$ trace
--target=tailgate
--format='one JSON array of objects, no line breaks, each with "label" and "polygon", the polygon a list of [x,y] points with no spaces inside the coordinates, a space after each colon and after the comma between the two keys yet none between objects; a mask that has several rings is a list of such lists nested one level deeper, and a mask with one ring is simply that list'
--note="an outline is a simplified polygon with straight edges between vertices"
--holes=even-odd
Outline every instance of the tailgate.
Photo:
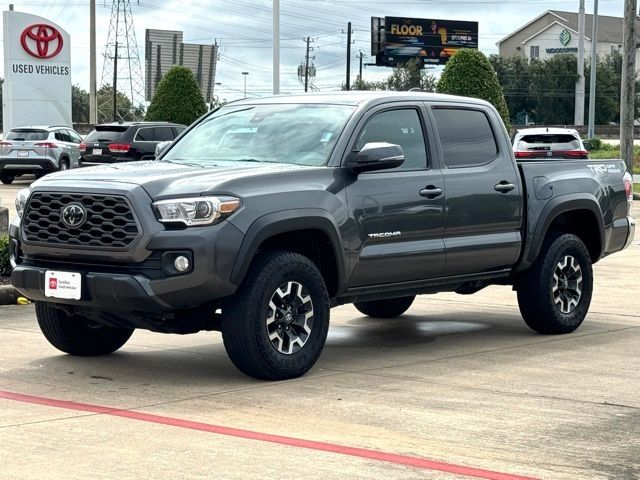
[{"label": "tailgate", "polygon": [[41,146],[36,146],[35,144],[28,142],[4,142],[0,147],[0,157],[7,159],[37,159],[46,158],[48,153],[49,147]]}]

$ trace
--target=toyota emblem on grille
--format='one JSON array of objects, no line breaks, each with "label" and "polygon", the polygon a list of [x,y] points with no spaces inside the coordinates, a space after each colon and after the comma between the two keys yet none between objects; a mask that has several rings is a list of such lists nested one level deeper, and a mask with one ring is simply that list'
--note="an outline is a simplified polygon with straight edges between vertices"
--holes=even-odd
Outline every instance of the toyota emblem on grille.
[{"label": "toyota emblem on grille", "polygon": [[66,206],[61,210],[61,214],[62,222],[67,226],[71,228],[75,228],[79,227],[86,221],[87,213],[85,207],[77,203],[73,203]]}]

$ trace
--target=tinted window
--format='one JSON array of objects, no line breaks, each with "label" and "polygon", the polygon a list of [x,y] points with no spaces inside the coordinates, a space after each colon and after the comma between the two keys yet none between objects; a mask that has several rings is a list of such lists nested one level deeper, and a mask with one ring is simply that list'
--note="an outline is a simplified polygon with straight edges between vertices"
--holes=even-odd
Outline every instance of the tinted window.
[{"label": "tinted window", "polygon": [[109,126],[97,126],[95,130],[90,133],[85,139],[85,142],[116,142],[122,140],[126,131],[127,131],[127,127]]},{"label": "tinted window", "polygon": [[187,127],[179,126],[178,127],[174,127],[176,137],[180,135],[186,128]]},{"label": "tinted window", "polygon": [[143,128],[139,129],[136,135],[135,140],[136,141],[154,141],[154,128],[148,127],[150,128]]},{"label": "tinted window", "polygon": [[488,163],[494,159],[498,153],[497,146],[489,121],[485,113],[480,111],[463,109],[434,109],[433,113],[435,118],[438,132],[443,151],[445,165],[450,168],[480,166]]},{"label": "tinted window", "polygon": [[538,135],[526,135],[521,138],[517,146],[519,150],[540,150],[544,151],[549,150],[563,150],[580,149],[580,143],[579,139],[572,135],[568,134],[540,134]]},{"label": "tinted window", "polygon": [[153,130],[155,130],[155,141],[161,142],[162,141],[170,141],[174,139],[173,131],[171,127],[157,127]]},{"label": "tinted window", "polygon": [[5,140],[24,141],[35,141],[46,140],[48,137],[48,132],[43,130],[23,129],[13,129],[6,135]]},{"label": "tinted window", "polygon": [[406,161],[394,170],[413,170],[426,169],[427,163],[427,156],[423,131],[418,112],[413,109],[404,109],[384,112],[378,114],[368,121],[358,139],[357,146],[358,151],[367,143],[378,142],[385,142],[402,146]]}]

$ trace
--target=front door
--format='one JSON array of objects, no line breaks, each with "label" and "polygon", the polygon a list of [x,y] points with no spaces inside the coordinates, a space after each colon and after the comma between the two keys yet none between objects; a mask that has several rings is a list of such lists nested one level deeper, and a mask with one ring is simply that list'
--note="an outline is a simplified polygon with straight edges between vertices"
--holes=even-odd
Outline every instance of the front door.
[{"label": "front door", "polygon": [[352,273],[350,283],[352,287],[426,279],[441,276],[444,270],[443,213],[444,201],[442,176],[439,169],[432,169],[426,133],[425,109],[414,105],[396,105],[391,108],[380,107],[369,114],[357,136],[353,150],[360,150],[366,143],[385,142],[399,145],[404,149],[405,161],[401,166],[388,170],[360,174],[346,189],[347,199],[357,231],[357,240],[351,245]]}]

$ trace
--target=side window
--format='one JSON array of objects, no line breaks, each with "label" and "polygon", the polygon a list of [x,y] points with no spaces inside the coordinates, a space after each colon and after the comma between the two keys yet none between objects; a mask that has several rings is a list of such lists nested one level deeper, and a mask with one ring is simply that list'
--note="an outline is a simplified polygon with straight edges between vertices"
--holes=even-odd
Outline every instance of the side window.
[{"label": "side window", "polygon": [[167,141],[171,141],[174,139],[172,127],[156,127],[155,130],[154,140],[158,142]]},{"label": "side window", "polygon": [[361,149],[365,144],[375,142],[385,142],[402,146],[406,161],[401,165],[393,170],[423,170],[427,168],[427,154],[421,121],[417,109],[398,109],[377,114],[369,120],[359,135],[356,148]]},{"label": "side window", "polygon": [[135,138],[135,141],[154,141],[154,129],[152,128],[142,128],[138,130],[138,131]]},{"label": "side window", "polygon": [[434,108],[433,112],[439,137],[443,152],[445,165],[449,168],[470,167],[484,165],[492,161],[498,154],[497,144],[488,118],[484,112],[476,110],[445,108]]},{"label": "side window", "polygon": [[55,131],[55,139],[59,141],[67,141],[64,137],[62,133],[62,131]]},{"label": "side window", "polygon": [[174,127],[175,135],[176,139],[180,134],[182,134],[186,128],[187,127],[177,126],[179,127]]},{"label": "side window", "polygon": [[81,138],[76,132],[71,130],[67,130],[66,132],[69,137],[71,142],[74,143],[78,144],[82,143],[82,139]]}]

